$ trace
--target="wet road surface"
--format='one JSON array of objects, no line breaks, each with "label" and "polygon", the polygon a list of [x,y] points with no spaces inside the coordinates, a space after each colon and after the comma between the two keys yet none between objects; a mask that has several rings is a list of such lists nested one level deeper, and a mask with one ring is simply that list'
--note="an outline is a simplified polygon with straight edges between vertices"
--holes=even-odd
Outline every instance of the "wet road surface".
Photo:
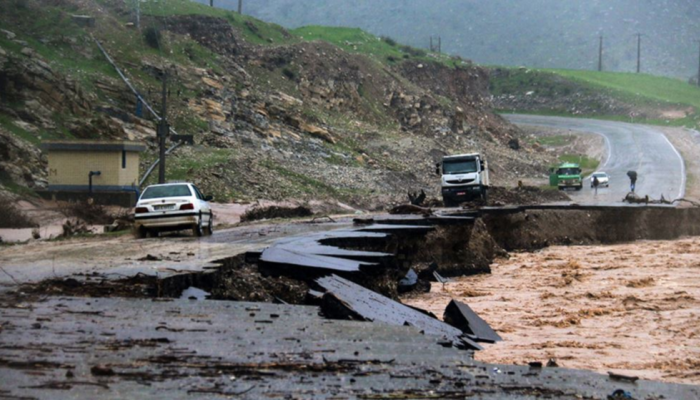
[{"label": "wet road surface", "polygon": [[610,188],[598,188],[597,196],[590,187],[590,181],[586,178],[583,190],[579,192],[573,191],[567,192],[574,201],[602,203],[620,202],[629,191],[630,181],[626,174],[630,170],[636,170],[639,176],[635,192],[640,196],[647,195],[651,198],[658,199],[663,195],[665,199],[671,200],[685,196],[685,171],[683,159],[663,133],[649,126],[619,122],[585,119],[508,114],[503,116],[511,122],[520,125],[541,126],[584,133],[601,135],[605,140],[608,147],[607,158],[601,162],[598,170],[607,172],[610,176]]},{"label": "wet road surface", "polygon": [[[69,241],[33,242],[25,245],[0,248],[0,292],[21,283],[36,282],[46,279],[67,277],[77,274],[91,274],[96,273],[115,278],[135,275],[139,273],[161,277],[186,271],[200,271],[215,261],[264,248],[280,238],[349,227],[351,223],[349,219],[339,219],[337,223],[310,223],[302,221],[280,224],[259,224],[214,231],[214,236],[197,238],[187,233],[172,233],[159,238],[135,239],[129,234],[111,239],[97,238],[74,239]],[[159,260],[143,260],[148,255],[154,255]]]},{"label": "wet road surface", "polygon": [[561,368],[536,368],[482,363],[474,360],[467,351],[444,346],[441,337],[422,333],[418,328],[356,321],[329,320],[320,316],[318,307],[243,302],[60,297],[30,304],[0,304],[0,324],[3,328],[0,352],[0,398],[51,399],[213,399],[232,398],[255,399],[297,398],[301,399],[354,398],[478,398],[482,399],[587,398],[603,399],[619,388],[628,391],[634,398],[698,399],[698,387],[639,380],[634,383],[610,379],[607,375]]}]

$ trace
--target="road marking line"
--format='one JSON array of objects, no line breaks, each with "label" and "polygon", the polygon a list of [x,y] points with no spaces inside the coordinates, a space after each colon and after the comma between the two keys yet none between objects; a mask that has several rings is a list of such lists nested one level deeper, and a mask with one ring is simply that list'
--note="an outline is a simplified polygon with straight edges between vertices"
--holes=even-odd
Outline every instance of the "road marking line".
[{"label": "road marking line", "polygon": [[685,162],[682,156],[672,143],[670,141],[667,136],[663,132],[657,131],[661,134],[664,139],[669,145],[673,150],[678,157],[680,161],[681,169],[681,177],[682,177],[680,190],[677,198],[683,198],[685,194],[686,178]]}]

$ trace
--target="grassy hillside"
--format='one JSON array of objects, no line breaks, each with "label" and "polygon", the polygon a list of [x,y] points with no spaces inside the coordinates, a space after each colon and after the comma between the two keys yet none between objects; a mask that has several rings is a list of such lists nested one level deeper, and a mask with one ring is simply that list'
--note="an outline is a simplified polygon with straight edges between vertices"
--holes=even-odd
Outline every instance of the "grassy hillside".
[{"label": "grassy hillside", "polygon": [[[630,121],[630,114],[641,122],[662,125],[696,127],[700,126],[700,88],[677,79],[641,74],[553,69],[493,68],[490,86],[491,92],[498,99],[508,99],[496,105],[503,110],[530,113],[557,115],[568,115]],[[572,112],[565,109],[574,107],[567,100],[576,104],[576,111]],[[536,100],[528,102],[528,97]]]},{"label": "grassy hillside", "polygon": [[407,59],[414,59],[438,62],[454,67],[464,60],[460,58],[449,56],[444,54],[430,53],[426,50],[397,43],[394,39],[387,37],[379,37],[357,28],[330,27],[324,26],[305,26],[290,31],[305,41],[321,40],[335,45],[349,52],[367,55],[382,63],[392,64]]},{"label": "grassy hillside", "polygon": [[564,70],[545,70],[579,82],[610,90],[618,96],[624,96],[630,99],[649,100],[675,104],[690,105],[700,110],[700,88],[691,85],[681,80],[644,74]]},{"label": "grassy hillside", "polygon": [[230,24],[240,32],[248,42],[256,44],[270,44],[291,43],[298,42],[299,38],[292,35],[282,27],[276,24],[264,22],[255,18],[219,8],[213,7],[187,0],[170,0],[166,1],[148,1],[142,3],[142,14],[159,17],[190,15],[201,15],[222,18],[228,20]]}]

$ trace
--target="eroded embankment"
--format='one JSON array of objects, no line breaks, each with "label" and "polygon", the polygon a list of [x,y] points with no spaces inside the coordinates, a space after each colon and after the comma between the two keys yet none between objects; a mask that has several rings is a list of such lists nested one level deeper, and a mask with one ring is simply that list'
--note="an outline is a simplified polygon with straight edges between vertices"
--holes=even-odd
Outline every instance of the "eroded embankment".
[{"label": "eroded embankment", "polygon": [[508,215],[487,215],[483,218],[493,239],[506,250],[531,250],[553,245],[609,244],[642,240],[666,240],[678,238],[682,236],[694,236],[700,234],[700,208],[674,208],[620,207],[584,210],[530,210]]},{"label": "eroded embankment", "polygon": [[428,234],[404,234],[397,232],[385,240],[349,241],[336,240],[332,245],[345,249],[382,252],[394,255],[381,260],[374,266],[350,273],[294,267],[277,268],[260,265],[257,255],[241,255],[220,261],[221,267],[194,273],[174,275],[158,279],[141,275],[117,281],[107,281],[100,277],[80,279],[55,279],[24,288],[32,293],[103,297],[179,297],[187,287],[196,287],[209,293],[209,299],[304,304],[309,302],[307,292],[315,287],[314,280],[330,273],[334,273],[388,297],[399,298],[399,282],[411,268],[417,273],[418,281],[409,287],[417,291],[426,291],[436,279],[433,271],[444,277],[465,276],[491,272],[490,266],[496,256],[505,255],[506,251],[533,250],[553,245],[577,245],[622,243],[643,239],[669,239],[700,234],[700,209],[630,207],[626,208],[597,208],[586,210],[528,210],[507,214],[500,210],[493,210],[472,221],[459,224],[438,225]]}]

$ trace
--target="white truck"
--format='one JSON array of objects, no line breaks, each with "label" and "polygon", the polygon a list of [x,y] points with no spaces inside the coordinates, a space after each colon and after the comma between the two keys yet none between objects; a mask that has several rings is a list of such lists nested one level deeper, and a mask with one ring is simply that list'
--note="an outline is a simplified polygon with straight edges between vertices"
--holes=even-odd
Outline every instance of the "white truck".
[{"label": "white truck", "polygon": [[487,193],[490,184],[487,160],[477,152],[472,154],[464,154],[444,156],[441,163],[436,163],[436,174],[441,176],[441,188],[444,205],[447,207],[453,207],[463,202],[470,201],[479,198],[486,202],[488,198]]}]

